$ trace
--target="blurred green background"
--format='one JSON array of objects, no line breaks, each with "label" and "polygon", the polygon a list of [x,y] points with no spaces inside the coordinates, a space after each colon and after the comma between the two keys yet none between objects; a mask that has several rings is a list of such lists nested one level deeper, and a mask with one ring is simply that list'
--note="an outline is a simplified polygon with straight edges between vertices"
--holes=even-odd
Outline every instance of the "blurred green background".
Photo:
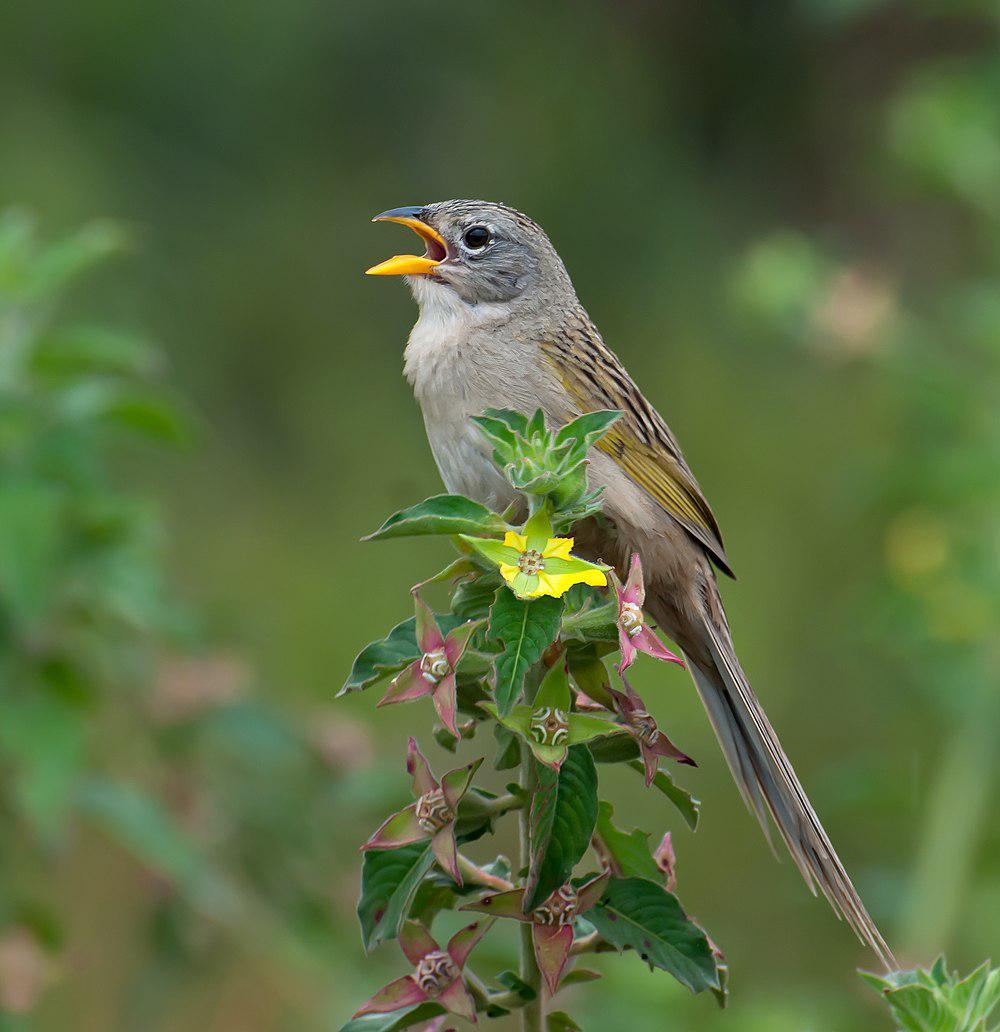
[{"label": "blurred green background", "polygon": [[[400,360],[414,308],[401,284],[363,279],[361,270],[402,247],[399,231],[367,222],[385,207],[463,196],[506,200],[547,228],[598,326],[677,433],[719,516],[740,581],[723,586],[743,662],[872,911],[905,962],[929,961],[940,948],[966,968],[995,949],[1000,918],[1000,825],[995,808],[1000,676],[1000,42],[995,2],[836,0],[439,4],[7,0],[0,10],[0,228],[0,1021],[13,1030],[334,1030],[373,989],[402,969],[394,944],[364,960],[354,920],[359,841],[409,792],[401,767],[405,734],[430,718],[421,708],[375,712],[373,694],[332,702],[357,649],[410,612],[406,588],[441,564],[442,544],[357,542],[390,512],[440,489]],[[697,835],[631,781],[611,784],[620,820],[674,833],[681,897],[724,948],[733,974],[728,1013],[628,958],[601,958],[605,981],[569,994],[585,1029],[824,1032],[891,1027],[853,969],[871,960],[786,862],[776,864],[739,800],[687,678],[642,664],[635,679],[673,739],[702,763],[679,777],[704,800]],[[504,937],[480,951],[488,970],[509,964]]]}]

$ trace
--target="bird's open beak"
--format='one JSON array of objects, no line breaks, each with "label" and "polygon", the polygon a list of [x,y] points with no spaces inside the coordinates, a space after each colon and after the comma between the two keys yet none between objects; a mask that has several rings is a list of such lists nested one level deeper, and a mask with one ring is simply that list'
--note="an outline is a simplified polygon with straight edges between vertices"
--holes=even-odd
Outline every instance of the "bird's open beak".
[{"label": "bird's open beak", "polygon": [[423,240],[426,248],[423,256],[409,255],[396,255],[366,270],[366,275],[411,275],[428,274],[442,261],[447,257],[447,248],[444,240],[439,233],[418,217],[423,210],[421,206],[409,206],[386,211],[374,217],[372,222],[385,221],[397,222],[408,227],[417,233]]}]

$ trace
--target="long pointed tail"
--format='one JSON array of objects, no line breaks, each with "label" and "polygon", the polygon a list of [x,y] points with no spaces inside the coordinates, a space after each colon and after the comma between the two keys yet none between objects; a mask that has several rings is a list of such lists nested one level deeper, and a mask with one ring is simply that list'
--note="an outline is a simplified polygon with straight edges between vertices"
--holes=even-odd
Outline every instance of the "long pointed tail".
[{"label": "long pointed tail", "polygon": [[[708,614],[703,620],[701,657],[688,656],[688,664],[731,771],[747,805],[758,818],[770,842],[768,812],[813,894],[818,886],[837,913],[844,916],[861,941],[868,945],[888,969],[897,967],[893,954],[867,911],[810,802],[737,659],[723,617],[720,628]],[[713,611],[722,614],[714,583],[706,587],[712,594]],[[656,598],[646,600],[655,617]]]}]

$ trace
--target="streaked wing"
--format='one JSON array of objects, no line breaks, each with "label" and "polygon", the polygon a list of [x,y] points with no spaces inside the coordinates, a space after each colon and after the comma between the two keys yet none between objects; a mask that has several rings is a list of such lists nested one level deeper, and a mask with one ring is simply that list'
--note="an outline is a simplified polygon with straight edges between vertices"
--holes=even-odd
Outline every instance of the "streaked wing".
[{"label": "streaked wing", "polygon": [[719,569],[733,577],[717,522],[701,489],[686,463],[675,438],[664,420],[646,400],[616,356],[605,346],[591,323],[581,317],[580,322],[554,341],[541,344],[543,352],[552,364],[578,410],[568,417],[603,408],[621,409],[625,414],[595,446],[607,454],[671,516],[704,546]]}]

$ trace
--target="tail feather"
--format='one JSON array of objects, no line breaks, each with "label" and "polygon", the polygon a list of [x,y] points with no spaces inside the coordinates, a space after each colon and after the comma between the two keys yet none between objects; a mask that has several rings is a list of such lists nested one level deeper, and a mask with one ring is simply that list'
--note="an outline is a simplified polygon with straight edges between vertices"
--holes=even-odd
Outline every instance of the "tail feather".
[{"label": "tail feather", "polygon": [[711,662],[700,662],[690,658],[688,664],[731,771],[749,809],[756,815],[770,842],[768,814],[772,818],[793,859],[814,895],[818,887],[833,907],[890,970],[897,965],[891,951],[867,911],[795,773],[775,733],[738,662],[727,634],[708,617],[704,619],[704,639]]}]

